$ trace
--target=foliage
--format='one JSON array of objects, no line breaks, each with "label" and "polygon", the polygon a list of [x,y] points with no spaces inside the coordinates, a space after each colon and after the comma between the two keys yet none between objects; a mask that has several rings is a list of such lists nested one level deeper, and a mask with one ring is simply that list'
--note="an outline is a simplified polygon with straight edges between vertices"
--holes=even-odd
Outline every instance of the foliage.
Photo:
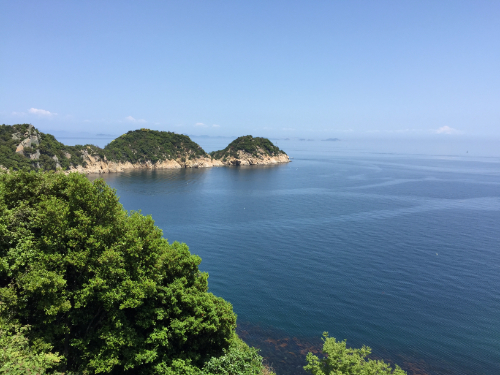
[{"label": "foliage", "polygon": [[101,180],[91,182],[79,174],[21,172],[0,173],[0,317],[32,328],[24,333],[31,343],[42,342],[50,344],[62,357],[58,370],[88,373],[118,373],[159,374],[171,372],[180,365],[195,371],[212,358],[226,354],[234,334],[236,318],[229,303],[207,292],[207,274],[198,271],[201,258],[190,254],[187,245],[176,242],[169,244],[151,218],[137,212],[127,213],[119,203],[114,191]]},{"label": "foliage", "polygon": [[149,160],[154,163],[161,161],[186,157],[192,158],[203,156],[208,156],[204,150],[187,136],[171,132],[157,131],[142,128],[144,129],[127,132],[111,142],[104,149],[107,158],[110,160],[135,163],[140,162],[144,162]]},{"label": "foliage", "polygon": [[6,373],[14,375],[29,374],[43,374],[51,368],[57,366],[62,358],[57,353],[50,353],[50,345],[41,345],[40,343],[36,346],[30,344],[25,334],[29,332],[30,327],[11,323],[4,319],[0,318],[0,373]]},{"label": "foliage", "polygon": [[257,375],[262,374],[263,370],[262,362],[263,358],[258,354],[258,350],[255,348],[251,348],[236,336],[228,350],[224,349],[224,355],[212,358],[203,366],[203,375]]},{"label": "foliage", "polygon": [[309,352],[306,358],[308,363],[304,369],[314,375],[403,375],[407,374],[396,365],[393,370],[390,365],[379,360],[373,360],[365,358],[372,352],[369,347],[364,346],[360,349],[352,349],[346,347],[346,341],[338,342],[332,337],[328,337],[328,333],[323,333],[323,352],[326,356],[321,359]]},{"label": "foliage", "polygon": [[235,335],[234,336],[229,347],[223,350],[223,355],[217,357],[213,357],[205,363],[201,369],[191,364],[189,360],[175,359],[170,367],[159,372],[165,375],[276,375],[267,369],[262,363],[262,357],[258,354],[258,350],[250,347]]},{"label": "foliage", "polygon": [[[30,124],[19,124],[10,126],[5,124],[0,126],[0,165],[6,168],[13,168],[14,170],[29,169],[56,170],[58,166],[64,170],[68,170],[71,165],[80,165],[84,164],[81,151],[91,147],[94,154],[99,152],[103,155],[102,150],[94,146],[67,146],[59,142],[51,135],[40,132]],[[28,147],[24,147],[23,153],[15,153],[16,149],[19,143],[33,135],[37,142]],[[34,160],[30,156],[35,156]]]},{"label": "foliage", "polygon": [[285,153],[272,143],[269,139],[260,137],[252,137],[251,135],[247,135],[238,138],[230,143],[225,149],[211,152],[210,155],[215,159],[225,159],[228,157],[233,157],[237,158],[240,150],[253,155],[254,156],[258,156],[261,154],[273,156]]}]

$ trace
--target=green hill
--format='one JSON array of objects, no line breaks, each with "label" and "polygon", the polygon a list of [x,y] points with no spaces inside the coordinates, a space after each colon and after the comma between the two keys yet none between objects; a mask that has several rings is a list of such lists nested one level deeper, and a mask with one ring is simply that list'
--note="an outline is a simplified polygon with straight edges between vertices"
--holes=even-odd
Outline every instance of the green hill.
[{"label": "green hill", "polygon": [[260,137],[254,137],[250,135],[239,137],[230,143],[225,149],[211,152],[210,156],[215,159],[225,159],[229,157],[238,158],[238,151],[243,151],[255,157],[262,156],[260,155],[276,156],[285,153],[272,143],[269,139]]},{"label": "green hill", "polygon": [[178,134],[171,132],[158,131],[146,129],[139,129],[141,130],[130,131],[115,139],[104,148],[104,152],[108,160],[136,163],[141,162],[150,161],[154,163],[158,161],[187,158],[192,159],[199,157],[208,157],[208,154],[196,143],[191,140],[188,136]]}]

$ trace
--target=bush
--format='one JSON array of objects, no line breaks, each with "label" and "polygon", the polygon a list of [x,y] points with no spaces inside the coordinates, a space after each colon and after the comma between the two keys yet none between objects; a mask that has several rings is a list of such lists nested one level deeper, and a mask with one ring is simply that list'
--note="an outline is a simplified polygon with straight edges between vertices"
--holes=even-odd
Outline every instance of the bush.
[{"label": "bush", "polygon": [[332,337],[328,337],[328,333],[323,333],[323,353],[326,356],[321,359],[309,352],[306,358],[308,363],[304,369],[314,375],[405,375],[407,374],[396,365],[393,370],[390,365],[379,360],[373,360],[365,358],[372,352],[369,347],[364,346],[360,349],[351,349],[346,347],[346,341],[338,342]]}]

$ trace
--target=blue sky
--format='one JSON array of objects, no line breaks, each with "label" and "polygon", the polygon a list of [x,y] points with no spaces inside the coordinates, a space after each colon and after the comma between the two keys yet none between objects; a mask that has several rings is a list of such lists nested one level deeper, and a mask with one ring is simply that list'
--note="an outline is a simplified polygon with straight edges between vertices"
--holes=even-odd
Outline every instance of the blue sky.
[{"label": "blue sky", "polygon": [[369,135],[392,136],[500,136],[500,1],[175,1],[1,1],[0,5],[0,124],[31,123],[43,131],[61,131],[118,134],[141,127],[195,135],[227,136],[248,134],[272,137],[353,137]]}]

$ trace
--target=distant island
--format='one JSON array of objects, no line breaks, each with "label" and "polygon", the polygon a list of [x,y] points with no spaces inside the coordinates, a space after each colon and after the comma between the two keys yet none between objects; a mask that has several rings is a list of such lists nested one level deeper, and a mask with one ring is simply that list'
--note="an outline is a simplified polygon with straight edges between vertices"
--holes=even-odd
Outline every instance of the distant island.
[{"label": "distant island", "polygon": [[249,135],[237,138],[223,150],[207,153],[188,136],[165,131],[157,131],[144,128],[127,132],[112,141],[103,148],[88,144],[84,145],[68,146],[56,140],[53,135],[40,132],[31,124],[4,125],[0,125],[0,169],[10,169],[61,170],[66,172],[99,173],[119,172],[128,169],[161,169],[200,168],[218,166],[260,165],[285,163],[290,162],[288,155],[273,144],[268,138],[253,137]]},{"label": "distant island", "polygon": [[340,141],[340,139],[336,138],[328,138],[321,141],[328,141],[332,142],[336,141]]},{"label": "distant island", "polygon": [[273,144],[269,139],[247,135],[238,138],[230,143],[225,149],[217,151],[211,152],[210,155],[214,160],[221,160],[224,165],[244,165],[267,164],[286,163],[290,161],[286,153]]}]

